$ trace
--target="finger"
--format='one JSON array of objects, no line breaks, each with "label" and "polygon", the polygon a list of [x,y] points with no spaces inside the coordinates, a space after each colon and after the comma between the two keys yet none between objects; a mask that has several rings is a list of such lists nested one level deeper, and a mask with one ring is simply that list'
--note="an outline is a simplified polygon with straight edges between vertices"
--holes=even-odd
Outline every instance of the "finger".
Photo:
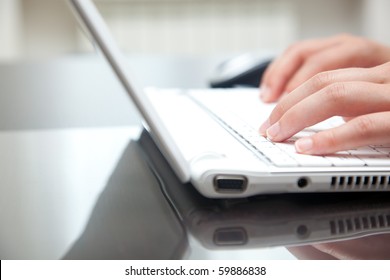
[{"label": "finger", "polygon": [[309,96],[294,106],[289,110],[272,126],[267,131],[267,135],[270,140],[275,141],[282,141],[289,138],[298,132],[305,128],[313,125],[334,116],[353,117],[361,115],[390,110],[390,92],[386,92],[390,86],[386,85],[381,85],[365,82],[347,82],[345,83],[335,83],[328,86],[315,94]]},{"label": "finger", "polygon": [[299,259],[306,260],[325,260],[336,259],[336,258],[332,256],[317,249],[311,245],[305,245],[301,246],[297,246],[287,247],[287,250]]},{"label": "finger", "polygon": [[262,93],[261,97],[263,101],[268,102],[274,101],[282,94],[287,83],[293,75],[299,68],[305,59],[312,54],[315,53],[339,43],[340,39],[336,37],[331,37],[333,38],[325,39],[309,40],[293,45],[281,56],[274,61],[267,69],[264,74],[261,87],[262,87]]},{"label": "finger", "polygon": [[322,252],[333,256],[339,259],[389,259],[390,257],[390,234],[386,233],[383,234],[375,235],[349,240],[338,241],[326,243],[313,244],[313,248],[314,248]]},{"label": "finger", "polygon": [[381,113],[376,113],[357,117],[346,123],[338,127],[320,132],[310,137],[303,138],[296,141],[295,145],[297,152],[307,154],[319,155],[335,153],[336,152],[368,145],[373,145],[386,144],[390,143],[390,122],[388,121],[390,118],[390,112],[379,112]]},{"label": "finger", "polygon": [[348,55],[351,51],[351,46],[347,44],[339,44],[315,54],[307,59],[301,66],[294,74],[289,81],[286,86],[286,91],[289,92],[293,91],[295,89],[310,78],[319,73],[322,72],[335,69],[339,69],[347,67],[354,67],[354,57],[349,57]]},{"label": "finger", "polygon": [[275,123],[289,110],[294,106],[309,96],[334,83],[353,81],[369,81],[376,82],[381,75],[376,75],[376,71],[371,71],[361,68],[356,68],[354,69],[344,69],[325,72],[316,75],[289,94],[284,96],[275,107],[268,118],[259,130],[262,135],[266,135],[266,130]]}]

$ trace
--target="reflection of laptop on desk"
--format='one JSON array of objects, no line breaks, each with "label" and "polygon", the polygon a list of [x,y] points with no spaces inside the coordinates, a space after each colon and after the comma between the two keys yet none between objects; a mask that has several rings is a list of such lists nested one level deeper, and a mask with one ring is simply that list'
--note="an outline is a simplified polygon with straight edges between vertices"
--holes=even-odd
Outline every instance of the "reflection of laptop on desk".
[{"label": "reflection of laptop on desk", "polygon": [[211,248],[242,247],[246,248],[310,244],[314,243],[336,241],[362,237],[368,235],[390,233],[390,205],[389,196],[384,199],[377,194],[376,198],[372,193],[365,199],[361,193],[360,199],[352,199],[353,195],[346,197],[342,200],[342,194],[335,194],[336,197],[341,196],[338,201],[333,201],[324,194],[325,200],[317,194],[306,194],[301,197],[278,196],[270,198],[256,200],[234,205],[229,208],[218,211],[198,212],[196,216],[192,214],[189,227],[194,236],[198,238],[205,246]]},{"label": "reflection of laptop on desk", "polygon": [[[203,195],[211,197],[242,197],[264,193],[301,192],[371,191],[390,190],[390,160],[388,147],[369,147],[327,157],[300,155],[296,154],[291,143],[275,144],[260,136],[257,131],[260,124],[268,115],[272,107],[261,103],[258,99],[256,90],[236,90],[224,91],[220,90],[192,91],[151,89],[146,91],[136,89],[126,73],[121,54],[114,42],[103,20],[90,0],[71,0],[76,10],[92,35],[143,117],[147,127],[156,143],[182,182],[191,182]],[[333,124],[322,123],[321,126],[335,125],[339,119],[332,119]],[[311,131],[322,128],[316,126]]]},{"label": "reflection of laptop on desk", "polygon": [[[359,238],[367,235],[389,233],[390,203],[376,203],[374,198],[358,201],[343,201],[324,203],[312,194],[304,194],[303,199],[279,197],[267,200],[236,205],[229,209],[217,212],[199,212],[197,217],[192,217],[190,228],[193,235],[201,241],[206,247],[224,249],[228,247],[247,248],[309,244],[323,242],[337,241],[354,238]],[[314,202],[319,202],[317,206]]]},{"label": "reflection of laptop on desk", "polygon": [[183,224],[191,235],[201,242],[206,247],[212,249],[235,249],[264,247],[286,245],[298,245],[322,242],[336,241],[353,238],[358,238],[368,235],[390,233],[390,192],[384,193],[369,193],[305,194],[264,195],[240,199],[209,199],[202,196],[192,188],[179,182],[177,178],[156,146],[148,133],[144,130],[138,142],[152,171],[157,177],[162,190]]}]

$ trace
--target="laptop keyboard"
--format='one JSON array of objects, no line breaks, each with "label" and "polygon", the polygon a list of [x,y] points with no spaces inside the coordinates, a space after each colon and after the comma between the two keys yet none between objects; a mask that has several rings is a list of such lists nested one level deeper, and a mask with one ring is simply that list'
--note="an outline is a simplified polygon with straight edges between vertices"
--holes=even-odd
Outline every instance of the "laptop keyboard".
[{"label": "laptop keyboard", "polygon": [[297,134],[283,143],[274,143],[259,134],[258,129],[262,122],[259,116],[267,117],[272,109],[269,105],[260,104],[258,97],[258,92],[253,90],[243,89],[241,93],[238,89],[232,90],[200,90],[190,91],[190,96],[199,104],[213,114],[215,118],[232,132],[243,143],[260,157],[279,167],[296,167],[300,166],[311,167],[342,167],[349,166],[353,167],[372,166],[390,166],[390,145],[386,145],[368,146],[351,150],[339,152],[331,155],[321,156],[304,155],[296,153],[294,143],[298,138],[312,134],[324,129],[326,129],[342,124],[342,118],[333,118],[309,128]]}]

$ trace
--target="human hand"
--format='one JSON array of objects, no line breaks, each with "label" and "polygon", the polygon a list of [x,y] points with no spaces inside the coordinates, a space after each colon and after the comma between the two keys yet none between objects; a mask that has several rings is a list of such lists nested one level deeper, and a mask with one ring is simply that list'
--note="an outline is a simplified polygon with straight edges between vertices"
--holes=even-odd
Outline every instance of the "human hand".
[{"label": "human hand", "polygon": [[282,94],[291,92],[308,79],[321,72],[343,68],[352,67],[373,67],[384,63],[390,60],[390,48],[364,38],[344,34],[322,39],[318,39],[303,41],[292,45],[278,58],[269,66],[264,74],[261,85],[261,97],[264,102],[275,102]]},{"label": "human hand", "polygon": [[357,259],[361,260],[366,259],[390,259],[390,234],[388,233],[383,234],[373,235],[355,239],[325,243],[321,243],[310,245],[289,247],[288,250],[295,256],[300,259],[348,259],[350,260]]},{"label": "human hand", "polygon": [[297,152],[308,154],[327,154],[362,146],[390,143],[390,62],[371,68],[350,68],[324,72],[316,75],[300,86],[289,94],[284,96],[276,106],[267,120],[260,128],[260,133],[267,136],[272,141],[284,141],[303,129],[334,116],[340,116],[352,119],[338,127],[319,132],[309,137],[305,137],[296,141],[295,146]]}]

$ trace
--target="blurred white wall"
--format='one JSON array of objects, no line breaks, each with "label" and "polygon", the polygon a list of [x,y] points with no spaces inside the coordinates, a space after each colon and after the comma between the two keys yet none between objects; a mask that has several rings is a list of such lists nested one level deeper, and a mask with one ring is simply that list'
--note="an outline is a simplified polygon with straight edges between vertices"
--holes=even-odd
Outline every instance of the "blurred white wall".
[{"label": "blurred white wall", "polygon": [[76,48],[75,42],[77,37],[77,27],[71,11],[66,1],[62,0],[18,0],[22,2],[21,6],[23,17],[22,21],[23,31],[23,43],[22,50],[24,56],[31,57],[35,56],[40,57],[49,56],[53,54],[74,52]]},{"label": "blurred white wall", "polygon": [[17,57],[21,54],[22,34],[21,22],[22,14],[21,4],[19,0],[0,0],[0,59],[12,59]]},{"label": "blurred white wall", "polygon": [[[385,0],[216,0],[95,0],[113,31],[122,48],[127,52],[136,53],[159,53],[168,54],[175,53],[198,54],[231,53],[268,49],[281,50],[294,41],[306,38],[325,36],[345,32],[367,36],[390,45],[389,17],[386,12],[390,10],[390,1]],[[91,50],[91,45],[80,32],[74,18],[65,0],[0,0],[0,59],[41,58]]]},{"label": "blurred white wall", "polygon": [[134,1],[130,6],[126,1],[113,4],[108,1],[103,1],[98,4],[123,48],[128,51],[176,53],[201,53],[234,52],[254,50],[262,48],[279,48],[291,42],[297,34],[297,26],[295,21],[292,2],[283,0],[174,0],[168,1],[162,0],[158,1]]},{"label": "blurred white wall", "polygon": [[362,18],[363,24],[363,34],[375,40],[379,41],[388,45],[390,45],[390,18],[389,14],[390,10],[390,1],[386,0],[364,0],[363,7],[363,14]]}]

